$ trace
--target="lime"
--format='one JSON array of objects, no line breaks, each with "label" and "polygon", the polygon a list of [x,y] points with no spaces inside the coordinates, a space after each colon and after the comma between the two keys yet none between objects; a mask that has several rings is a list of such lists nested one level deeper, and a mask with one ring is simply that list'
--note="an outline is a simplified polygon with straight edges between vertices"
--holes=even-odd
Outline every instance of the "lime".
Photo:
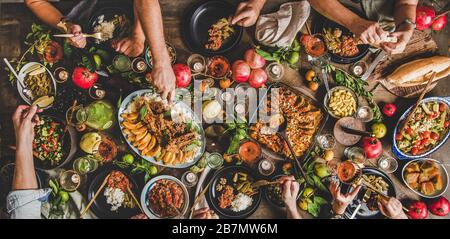
[{"label": "lime", "polygon": [[93,58],[97,69],[101,67],[102,60],[100,56],[101,55],[95,54],[94,53]]},{"label": "lime", "polygon": [[288,61],[290,65],[295,65],[299,60],[300,56],[299,52],[293,51],[289,56],[289,57]]},{"label": "lime", "polygon": [[105,129],[107,129],[112,126],[113,122],[111,121],[109,121],[105,123],[102,128]]},{"label": "lime", "polygon": [[63,202],[67,202],[69,199],[69,194],[65,191],[59,191],[59,196],[61,197],[61,201]]},{"label": "lime", "polygon": [[152,174],[152,176],[157,174],[158,172],[158,170],[156,166],[152,165],[153,166],[150,166],[149,170],[151,176]]},{"label": "lime", "polygon": [[132,164],[134,161],[134,156],[131,154],[125,154],[122,158],[122,159],[125,163]]}]

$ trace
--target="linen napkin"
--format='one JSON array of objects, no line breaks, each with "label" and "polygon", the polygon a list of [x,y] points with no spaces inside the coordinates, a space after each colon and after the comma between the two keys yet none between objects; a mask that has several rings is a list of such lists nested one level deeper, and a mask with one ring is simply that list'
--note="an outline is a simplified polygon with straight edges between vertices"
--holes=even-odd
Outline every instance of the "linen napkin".
[{"label": "linen napkin", "polygon": [[276,12],[260,16],[257,22],[256,27],[255,37],[261,44],[272,47],[289,47],[293,42],[298,32],[302,28],[309,16],[310,12],[310,4],[306,1],[299,1],[297,2],[290,2],[281,5],[279,10]]}]

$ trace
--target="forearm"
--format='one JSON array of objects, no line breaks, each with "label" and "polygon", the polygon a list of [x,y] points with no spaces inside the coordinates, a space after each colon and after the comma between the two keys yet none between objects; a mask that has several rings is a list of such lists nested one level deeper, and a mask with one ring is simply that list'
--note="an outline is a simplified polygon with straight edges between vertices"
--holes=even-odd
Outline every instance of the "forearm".
[{"label": "forearm", "polygon": [[139,6],[135,3],[137,2],[135,0],[134,7],[134,13],[135,19],[133,28],[132,33],[133,34],[137,37],[144,39],[145,39],[145,36],[143,31],[141,22],[140,22],[138,10]]},{"label": "forearm", "polygon": [[49,0],[25,0],[25,2],[28,7],[37,17],[45,23],[52,26],[56,28],[57,25],[60,21],[63,16],[59,10],[55,8],[52,4],[47,1]]},{"label": "forearm", "polygon": [[309,0],[310,4],[311,4],[312,8],[327,18],[336,22],[344,26],[349,29],[351,29],[354,23],[360,20],[360,17],[348,9],[337,0],[326,0],[328,1],[320,0]]},{"label": "forearm", "polygon": [[289,207],[285,208],[287,209],[287,218],[290,219],[300,219],[302,218],[298,211],[296,206],[291,206],[293,207]]},{"label": "forearm", "polygon": [[166,49],[164,34],[163,29],[163,24],[161,11],[159,3],[157,0],[136,0],[135,4],[140,7],[136,7],[137,15],[142,26],[143,31],[148,43],[153,56],[153,61],[155,66],[169,64],[170,66],[170,58],[168,52],[160,49]]},{"label": "forearm", "polygon": [[17,143],[15,169],[12,187],[12,190],[36,189],[38,188],[35,171],[33,159],[33,154],[31,142],[30,144],[21,143]]},{"label": "forearm", "polygon": [[249,0],[248,2],[252,4],[261,10],[263,7],[266,1],[267,0]]},{"label": "forearm", "polygon": [[[418,0],[397,0],[396,3],[395,7],[394,18],[396,25],[403,23],[406,19],[410,19],[411,21],[415,21],[416,17],[416,9],[418,2]],[[404,28],[400,30],[413,30],[412,26],[408,24],[404,24],[400,27]]]}]

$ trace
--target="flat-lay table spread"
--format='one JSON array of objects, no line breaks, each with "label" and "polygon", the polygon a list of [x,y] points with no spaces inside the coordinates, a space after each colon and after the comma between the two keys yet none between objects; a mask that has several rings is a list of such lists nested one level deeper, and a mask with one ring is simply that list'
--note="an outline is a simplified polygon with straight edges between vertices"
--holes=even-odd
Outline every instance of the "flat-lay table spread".
[{"label": "flat-lay table spread", "polygon": [[[442,196],[450,199],[448,184],[449,157],[450,85],[443,72],[449,72],[448,47],[449,27],[438,33],[416,30],[404,53],[389,57],[377,48],[354,43],[356,53],[332,50],[335,41],[353,40],[348,30],[311,10],[304,18],[304,23],[292,44],[284,48],[268,47],[255,40],[255,27],[245,28],[229,26],[227,17],[234,13],[234,1],[161,0],[165,37],[176,75],[178,88],[193,93],[194,105],[198,92],[202,97],[198,111],[180,99],[167,109],[151,84],[152,55],[148,47],[140,57],[132,58],[116,53],[108,44],[112,38],[123,36],[134,20],[131,7],[119,1],[100,2],[84,27],[90,33],[108,30],[111,39],[91,38],[86,49],[75,49],[56,36],[57,32],[40,24],[22,4],[0,4],[0,46],[8,41],[10,50],[1,51],[18,74],[18,79],[11,72],[2,70],[0,76],[0,194],[0,206],[4,211],[5,199],[14,170],[14,134],[10,115],[19,104],[34,104],[45,110],[40,115],[42,122],[37,128],[33,147],[39,186],[52,188],[52,194],[42,213],[45,218],[130,218],[144,215],[148,218],[190,218],[193,210],[205,207],[212,209],[219,218],[285,218],[286,214],[281,196],[281,186],[275,181],[284,175],[294,175],[300,186],[298,208],[303,218],[328,218],[332,198],[328,190],[330,181],[338,177],[346,191],[352,183],[361,182],[365,187],[343,215],[348,218],[383,218],[376,206],[377,197],[385,195],[399,198],[405,206],[415,199],[427,202]],[[268,101],[278,102],[279,113],[272,115],[266,123],[256,119],[257,112],[268,112],[273,105],[258,99],[256,111],[240,114],[250,105],[237,101],[226,89],[240,90],[266,88]],[[404,64],[414,61],[442,61],[447,68],[431,74],[422,74],[423,81],[402,85],[396,81],[415,68]],[[213,39],[208,39],[208,30],[215,27],[231,35],[217,46]],[[263,13],[275,12],[286,1],[276,0],[266,2]],[[55,3],[62,12],[70,10],[72,2]],[[232,119],[222,123],[210,123],[230,114]],[[415,110],[411,111],[425,88],[426,94]],[[226,114],[220,107],[227,104]],[[450,218],[433,216],[430,212],[429,218]],[[275,88],[280,95],[272,95]]]}]

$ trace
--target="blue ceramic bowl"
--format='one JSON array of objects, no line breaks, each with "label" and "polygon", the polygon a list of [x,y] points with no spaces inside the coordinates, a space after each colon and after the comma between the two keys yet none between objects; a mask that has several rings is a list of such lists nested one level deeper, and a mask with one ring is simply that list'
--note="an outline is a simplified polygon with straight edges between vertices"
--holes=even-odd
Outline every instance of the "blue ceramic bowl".
[{"label": "blue ceramic bowl", "polygon": [[[408,108],[408,109],[400,118],[395,127],[392,140],[393,144],[392,149],[393,154],[399,159],[402,160],[416,159],[423,158],[433,153],[438,150],[441,146],[445,144],[448,139],[450,135],[450,131],[448,132],[447,133],[435,147],[421,154],[415,155],[414,156],[410,154],[402,152],[397,146],[396,143],[395,136],[397,133],[398,128],[401,121],[402,122],[407,117],[409,113],[412,109],[412,106]],[[434,101],[446,104],[450,109],[450,97],[431,97],[424,99],[419,103],[424,103]]]}]

